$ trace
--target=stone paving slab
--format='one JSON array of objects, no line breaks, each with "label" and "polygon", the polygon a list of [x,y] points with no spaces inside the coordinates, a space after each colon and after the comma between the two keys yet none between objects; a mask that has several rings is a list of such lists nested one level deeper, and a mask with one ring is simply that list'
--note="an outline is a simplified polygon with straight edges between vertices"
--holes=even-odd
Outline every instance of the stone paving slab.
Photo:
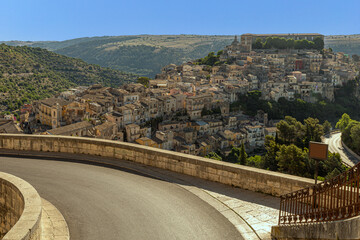
[{"label": "stone paving slab", "polygon": [[57,208],[52,204],[48,201],[42,198],[42,210],[41,227],[42,229],[41,240],[68,240],[70,239],[69,230],[66,222],[63,216]]}]

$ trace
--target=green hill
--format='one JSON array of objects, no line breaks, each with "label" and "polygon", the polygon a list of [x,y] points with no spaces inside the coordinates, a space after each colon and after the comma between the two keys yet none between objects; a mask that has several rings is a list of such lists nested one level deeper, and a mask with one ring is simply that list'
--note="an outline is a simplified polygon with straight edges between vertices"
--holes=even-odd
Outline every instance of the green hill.
[{"label": "green hill", "polygon": [[85,38],[81,38],[58,42],[24,42],[18,41],[4,42],[7,44],[15,46],[20,46],[24,45],[34,47],[41,47],[68,56],[82,59],[87,62],[127,72],[132,72],[144,76],[153,77],[160,72],[162,67],[171,63],[178,64],[191,60],[203,57],[209,52],[217,52],[232,42],[234,36],[214,36],[192,35],[135,35],[133,36],[112,36]]},{"label": "green hill", "polygon": [[137,74],[152,77],[159,73],[162,67],[171,63],[178,64],[194,59],[202,57],[209,52],[220,50],[232,41],[233,36],[199,36],[185,35],[171,36],[161,35],[157,36],[151,35],[143,35],[141,36],[131,36],[109,37],[97,38],[60,49],[54,50],[58,53],[83,59],[88,62],[128,72],[133,72]]},{"label": "green hill", "polygon": [[49,97],[64,90],[77,85],[90,85],[96,83],[100,83],[106,86],[118,86],[136,79],[135,75],[125,73],[115,70],[101,67],[97,65],[89,64],[81,60],[60,55],[41,48],[34,48],[25,46],[19,47],[8,46],[4,44],[0,44],[0,110],[11,110],[18,109],[23,103],[38,99]]},{"label": "green hill", "polygon": [[[5,42],[6,44],[14,46],[23,46],[40,47],[68,56],[82,59],[87,62],[127,72],[131,72],[144,76],[153,77],[160,72],[162,67],[171,63],[180,64],[187,61],[204,57],[210,52],[217,52],[232,42],[234,36],[198,35],[134,35],[132,36],[118,36],[90,37],[74,39],[63,41],[47,41],[33,42],[15,41]],[[340,51],[349,54],[360,54],[360,35],[336,35],[325,37],[325,47],[331,47],[335,51]]]}]

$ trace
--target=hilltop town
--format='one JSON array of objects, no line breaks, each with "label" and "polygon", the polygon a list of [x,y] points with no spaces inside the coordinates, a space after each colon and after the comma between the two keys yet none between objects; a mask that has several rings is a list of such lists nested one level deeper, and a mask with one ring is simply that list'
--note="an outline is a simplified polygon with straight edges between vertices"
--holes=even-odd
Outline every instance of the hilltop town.
[{"label": "hilltop town", "polygon": [[148,146],[196,155],[204,156],[216,150],[227,156],[232,147],[237,147],[244,144],[247,152],[263,150],[266,135],[275,136],[277,119],[270,119],[265,111],[258,111],[255,116],[249,116],[238,110],[233,110],[230,106],[238,101],[240,95],[253,91],[261,91],[261,99],[277,101],[282,98],[291,101],[298,99],[308,102],[315,102],[322,98],[333,102],[336,89],[359,76],[360,63],[343,53],[335,53],[330,49],[323,49],[323,34],[280,34],[274,35],[242,34],[239,42],[236,35],[233,42],[217,53],[211,53],[204,58],[177,65],[171,64],[162,68],[162,72],[153,79],[140,78],[138,83],[127,84],[118,88],[104,87],[98,84],[88,87],[79,87],[70,89],[55,97],[40,100],[22,107],[20,118],[20,127],[12,121],[13,116],[7,116],[0,124],[0,132],[22,132],[36,134],[79,136],[99,138],[130,142]]}]

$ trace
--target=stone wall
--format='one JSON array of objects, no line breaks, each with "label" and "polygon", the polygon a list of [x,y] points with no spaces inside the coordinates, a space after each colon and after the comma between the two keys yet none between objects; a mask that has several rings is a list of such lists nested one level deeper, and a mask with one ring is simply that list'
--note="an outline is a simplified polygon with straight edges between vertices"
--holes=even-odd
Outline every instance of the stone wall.
[{"label": "stone wall", "polygon": [[356,217],[348,219],[339,221],[316,223],[300,225],[278,226],[273,226],[271,235],[274,239],[281,240],[288,240],[292,239],[301,240],[311,239],[328,240],[334,240],[338,239],[345,240],[351,240],[360,239],[360,231],[358,230],[360,227],[360,217]]},{"label": "stone wall", "polygon": [[28,183],[23,180],[12,175],[0,172],[0,239],[7,240],[36,240],[40,239],[41,230],[40,226],[41,216],[41,199],[36,190]]},{"label": "stone wall", "polygon": [[341,142],[342,146],[354,157],[360,162],[360,156],[353,151],[342,141]]},{"label": "stone wall", "polygon": [[277,196],[301,189],[309,186],[313,184],[313,180],[275,172],[244,166],[209,159],[160,149],[122,142],[98,139],[74,137],[63,136],[33,135],[0,134],[0,149],[6,149],[26,151],[61,152],[65,153],[82,154],[87,154],[99,156],[109,157],[121,160],[127,160],[143,164],[197,177],[204,179],[255,191],[261,192]]},{"label": "stone wall", "polygon": [[2,239],[5,235],[15,224],[19,219],[24,209],[24,201],[23,196],[19,190],[14,184],[7,180],[1,177],[0,182],[0,238]]}]

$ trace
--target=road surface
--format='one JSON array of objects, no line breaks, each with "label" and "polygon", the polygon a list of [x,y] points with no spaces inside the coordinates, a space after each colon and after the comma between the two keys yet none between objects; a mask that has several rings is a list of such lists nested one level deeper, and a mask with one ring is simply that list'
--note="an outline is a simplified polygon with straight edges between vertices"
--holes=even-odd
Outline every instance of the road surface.
[{"label": "road surface", "polygon": [[335,134],[331,134],[330,137],[324,139],[324,143],[330,144],[329,145],[329,151],[335,153],[333,152],[339,153],[343,162],[347,165],[351,167],[355,165],[358,161],[355,157],[353,157],[347,150],[342,147],[341,140],[341,133],[333,133]]},{"label": "road surface", "polygon": [[236,239],[242,239],[235,227],[222,215],[208,204],[189,192],[175,184],[145,176],[140,173],[118,170],[104,167],[72,162],[7,157],[1,156],[0,161],[0,170],[17,176],[27,181],[37,189],[41,197],[47,199],[59,209],[64,216],[69,226],[71,239],[79,240],[84,239],[88,240],[135,239]]}]

